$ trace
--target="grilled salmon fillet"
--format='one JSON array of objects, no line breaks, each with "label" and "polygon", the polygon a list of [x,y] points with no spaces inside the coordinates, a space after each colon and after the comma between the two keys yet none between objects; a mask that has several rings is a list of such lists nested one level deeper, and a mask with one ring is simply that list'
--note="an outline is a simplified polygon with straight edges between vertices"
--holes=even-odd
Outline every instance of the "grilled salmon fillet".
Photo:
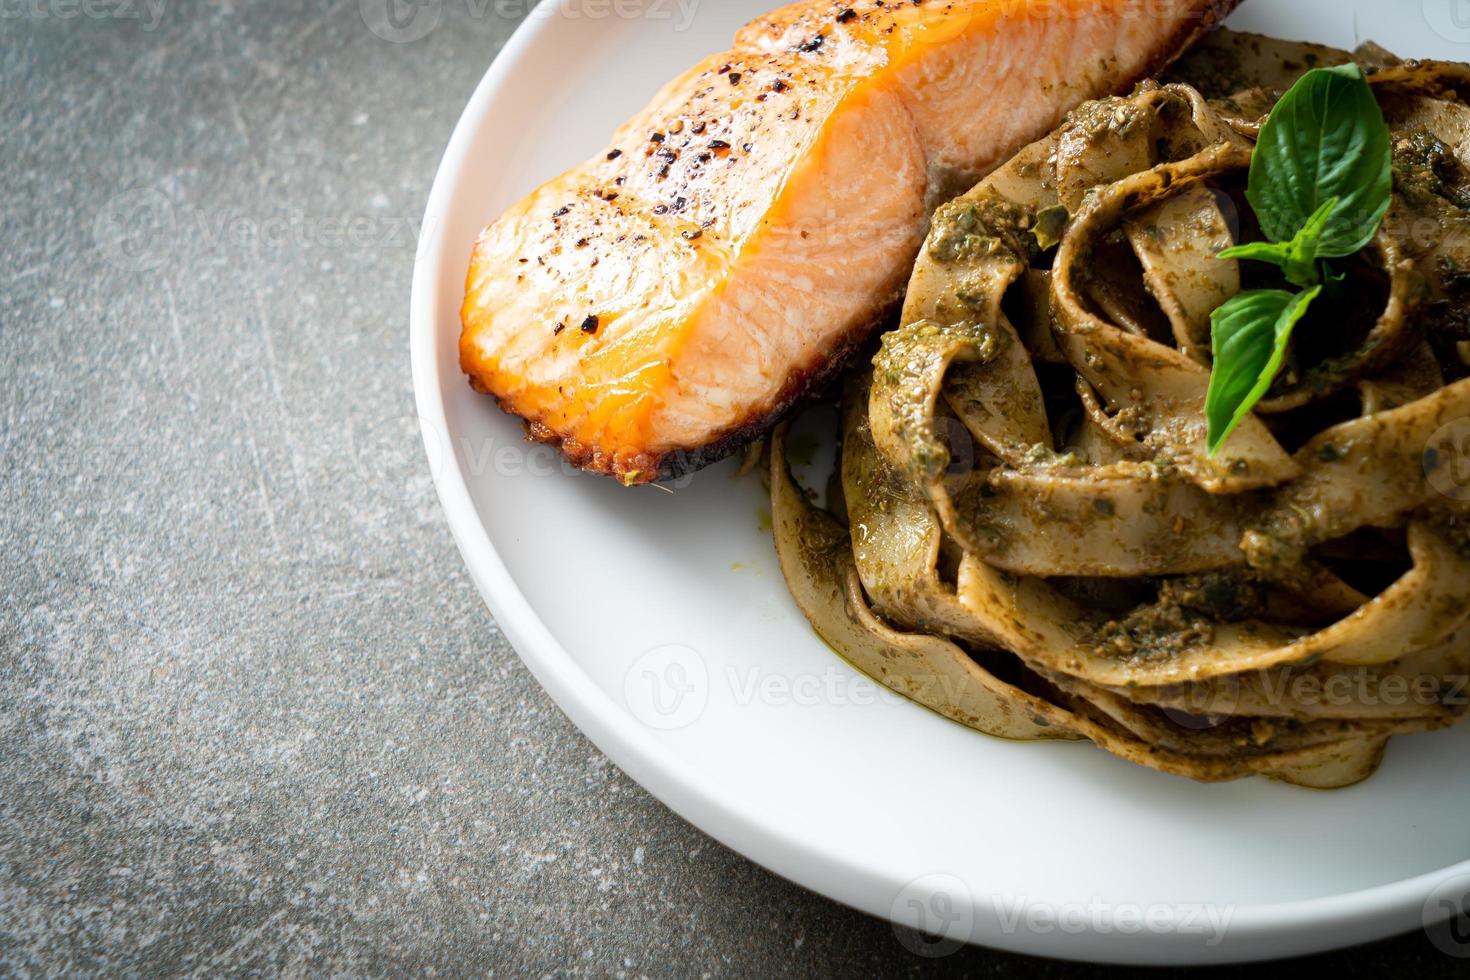
[{"label": "grilled salmon fillet", "polygon": [[461,364],[474,386],[526,421],[532,438],[556,444],[573,463],[632,485],[660,479],[712,461],[752,437],[839,367],[899,301],[933,209],[1054,127],[1079,102],[1120,90],[1162,68],[1239,0],[803,0],[750,23],[729,51],[707,59],[670,83],[592,159],[542,186],[485,229],[474,247],[462,312]]}]

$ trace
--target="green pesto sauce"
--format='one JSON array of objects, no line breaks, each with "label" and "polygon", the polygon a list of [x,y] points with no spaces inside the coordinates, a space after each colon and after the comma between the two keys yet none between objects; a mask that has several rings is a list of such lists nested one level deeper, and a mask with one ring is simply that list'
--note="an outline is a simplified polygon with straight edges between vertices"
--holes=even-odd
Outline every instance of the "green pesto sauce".
[{"label": "green pesto sauce", "polygon": [[961,199],[942,206],[934,216],[928,247],[929,255],[937,261],[947,264],[993,258],[1014,262],[1023,262],[1029,259],[1036,242],[1026,240],[1034,222],[1034,216],[1029,208],[997,198]]}]

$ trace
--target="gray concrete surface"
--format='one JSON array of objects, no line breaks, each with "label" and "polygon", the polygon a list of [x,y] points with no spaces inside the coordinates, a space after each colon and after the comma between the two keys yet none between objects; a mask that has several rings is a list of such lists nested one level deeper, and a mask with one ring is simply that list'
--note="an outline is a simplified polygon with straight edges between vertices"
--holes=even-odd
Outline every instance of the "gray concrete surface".
[{"label": "gray concrete surface", "polygon": [[[471,89],[514,26],[513,5],[442,3],[442,23],[413,43],[388,43],[367,29],[358,4],[26,3],[0,10],[0,245],[0,453],[0,975],[126,973],[858,976],[934,972],[983,976],[1088,976],[1103,972],[969,949],[934,963],[910,955],[888,925],[833,905],[755,867],[684,824],[606,761],[561,715],[518,662],[468,582],[439,512],[414,434],[395,422],[411,412],[406,311],[417,222],[444,142]],[[1321,961],[1341,976],[1464,975],[1463,966],[1416,935]]]}]

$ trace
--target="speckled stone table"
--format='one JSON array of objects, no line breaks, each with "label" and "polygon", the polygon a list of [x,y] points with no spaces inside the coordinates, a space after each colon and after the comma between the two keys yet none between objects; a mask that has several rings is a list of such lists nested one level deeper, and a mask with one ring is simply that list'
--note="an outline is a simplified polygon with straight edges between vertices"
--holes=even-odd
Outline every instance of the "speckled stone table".
[{"label": "speckled stone table", "polygon": [[[841,908],[759,869],[687,826],[618,771],[568,723],[522,667],[473,590],[444,526],[412,428],[406,313],[418,219],[443,145],[469,93],[525,9],[524,1],[431,3],[440,18],[425,35],[389,42],[366,25],[385,2],[193,5],[173,0],[28,0],[0,7],[0,214],[0,413],[0,975],[109,972],[761,976],[940,972],[989,976],[1081,976],[1104,972],[969,949],[933,962],[912,956],[887,924]],[[1444,957],[1421,934],[1323,960],[1339,976],[1464,975],[1465,961]]]}]

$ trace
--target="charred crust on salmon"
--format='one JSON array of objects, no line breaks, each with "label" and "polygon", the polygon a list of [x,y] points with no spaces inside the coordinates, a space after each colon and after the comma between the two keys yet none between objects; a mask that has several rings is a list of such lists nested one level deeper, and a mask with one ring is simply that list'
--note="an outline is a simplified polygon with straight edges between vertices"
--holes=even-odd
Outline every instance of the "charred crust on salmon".
[{"label": "charred crust on salmon", "polygon": [[[585,471],[615,479],[629,487],[677,479],[709,466],[741,451],[766,433],[799,406],[824,392],[852,365],[856,358],[868,351],[872,337],[884,323],[890,322],[899,307],[896,299],[889,309],[868,328],[858,332],[828,361],[795,373],[771,410],[745,419],[718,435],[713,442],[703,446],[671,449],[658,453],[641,453],[627,459],[620,459],[597,447],[572,439],[565,439],[542,423],[521,418],[528,440],[554,447],[574,466]],[[507,414],[518,417],[514,410],[496,397],[497,405]],[[493,394],[471,379],[471,387],[483,394]]]}]

